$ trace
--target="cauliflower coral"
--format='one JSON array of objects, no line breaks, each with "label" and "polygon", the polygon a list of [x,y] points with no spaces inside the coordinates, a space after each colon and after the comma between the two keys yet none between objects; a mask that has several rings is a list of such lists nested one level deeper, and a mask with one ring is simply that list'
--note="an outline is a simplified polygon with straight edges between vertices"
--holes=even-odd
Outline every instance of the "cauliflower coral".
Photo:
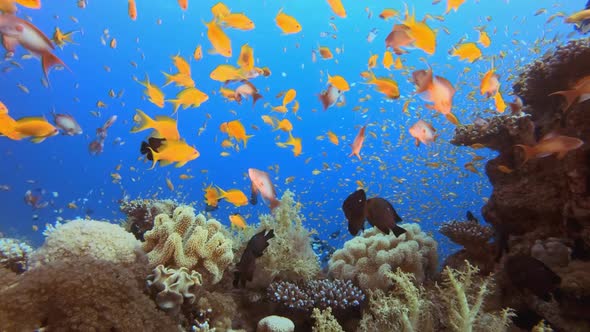
[{"label": "cauliflower coral", "polygon": [[407,232],[397,237],[393,234],[384,234],[376,228],[372,228],[364,232],[362,236],[358,236],[346,242],[343,249],[336,250],[329,262],[329,274],[335,278],[353,280],[363,289],[388,289],[393,283],[387,275],[398,267],[403,271],[413,273],[417,282],[421,283],[428,277],[435,274],[437,267],[437,242],[421,230],[419,224],[407,224],[402,226]]}]

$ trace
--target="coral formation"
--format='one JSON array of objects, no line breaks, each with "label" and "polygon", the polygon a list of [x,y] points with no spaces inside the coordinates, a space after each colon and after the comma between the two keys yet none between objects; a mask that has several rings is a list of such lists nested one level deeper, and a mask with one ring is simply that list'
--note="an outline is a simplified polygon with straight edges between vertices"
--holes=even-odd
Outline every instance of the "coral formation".
[{"label": "coral formation", "polygon": [[545,239],[546,240],[537,239],[531,249],[531,256],[539,260],[549,267],[553,269],[560,267],[564,267],[568,265],[571,259],[571,249],[565,244],[563,239],[552,237]]},{"label": "coral formation", "polygon": [[121,201],[120,210],[127,215],[127,219],[124,225],[125,229],[133,233],[138,240],[144,241],[144,233],[153,227],[155,217],[160,214],[166,214],[171,216],[174,210],[178,205],[177,203],[171,200],[139,199],[129,201],[127,200]]},{"label": "coral formation", "polygon": [[27,266],[27,262],[29,257],[33,250],[29,245],[23,242],[19,241],[15,239],[7,238],[0,238],[0,268],[6,268],[11,270],[16,273],[24,272]]},{"label": "coral formation", "polygon": [[414,273],[417,283],[422,283],[428,276],[432,276],[437,270],[437,245],[433,238],[422,232],[418,224],[407,224],[402,226],[407,232],[397,238],[394,234],[385,235],[376,228],[371,228],[362,234],[346,242],[343,249],[336,250],[329,263],[329,274],[336,278],[352,280],[364,290],[372,288],[388,289],[393,284],[387,274],[399,267],[404,271]]},{"label": "coral formation", "polygon": [[147,270],[142,264],[124,267],[111,261],[97,260],[89,255],[72,260],[56,260],[27,271],[19,276],[17,281],[10,287],[0,290],[0,331],[31,331],[42,328],[49,331],[173,331],[177,329],[171,319],[157,309],[155,303],[143,293],[144,281]]},{"label": "coral formation", "polygon": [[311,280],[299,285],[285,281],[279,281],[271,283],[267,291],[268,297],[271,301],[279,303],[284,307],[293,310],[302,310],[307,311],[311,310],[315,307],[320,309],[331,308],[335,310],[345,310],[349,308],[359,307],[365,299],[364,293],[349,280],[345,281],[341,280],[331,280],[324,279],[320,280]]},{"label": "coral formation", "polygon": [[312,330],[314,332],[345,332],[332,314],[332,310],[329,307],[324,310],[321,310],[317,308],[313,309],[312,317],[315,321]]},{"label": "coral formation", "polygon": [[174,211],[172,217],[166,214],[156,216],[153,229],[145,233],[144,249],[148,254],[149,263],[152,267],[163,265],[167,267],[185,267],[191,270],[195,270],[201,274],[205,283],[216,284],[221,280],[224,272],[231,263],[234,257],[232,250],[232,241],[228,238],[222,225],[214,219],[207,220],[202,214],[195,216],[193,208],[188,206],[179,206]]},{"label": "coral formation", "polygon": [[257,327],[257,332],[293,332],[295,328],[294,323],[289,319],[285,317],[273,315],[272,316],[268,316],[260,320]]},{"label": "coral formation", "polygon": [[490,240],[493,235],[493,229],[489,226],[483,225],[476,221],[450,221],[442,224],[439,228],[439,232],[448,237],[451,241],[464,247],[467,251],[474,252],[478,251]]},{"label": "coral formation", "polygon": [[155,299],[157,305],[161,309],[169,313],[173,316],[179,312],[183,303],[187,303],[191,304],[195,301],[195,297],[196,288],[202,284],[202,279],[200,274],[195,271],[189,272],[187,268],[183,267],[177,269],[167,268],[159,264],[147,278],[147,285]]},{"label": "coral formation", "polygon": [[[313,279],[319,272],[320,266],[311,244],[311,233],[303,225],[304,219],[300,211],[300,204],[294,201],[294,194],[287,189],[282,196],[280,206],[275,209],[271,215],[266,214],[260,216],[260,223],[255,233],[268,229],[274,230],[275,237],[270,242],[263,256],[256,260],[256,270],[250,287],[266,288],[275,279],[287,281],[305,281]],[[245,243],[240,251],[244,251]]]},{"label": "coral formation", "polygon": [[141,243],[131,234],[125,231],[121,226],[101,221],[78,219],[62,224],[58,224],[51,232],[47,232],[47,236],[43,245],[31,255],[29,264],[34,267],[39,265],[46,264],[55,260],[66,261],[74,261],[82,257],[88,256],[98,260],[103,260],[121,264],[130,264],[135,262],[137,255],[141,253]]},{"label": "coral formation", "polygon": [[227,294],[218,292],[211,292],[204,290],[199,293],[199,298],[196,304],[197,313],[193,320],[193,325],[198,328],[202,328],[206,326],[215,329],[223,331],[227,331],[231,330],[234,321],[240,321],[242,313],[238,309],[238,307],[233,298],[233,297]]}]

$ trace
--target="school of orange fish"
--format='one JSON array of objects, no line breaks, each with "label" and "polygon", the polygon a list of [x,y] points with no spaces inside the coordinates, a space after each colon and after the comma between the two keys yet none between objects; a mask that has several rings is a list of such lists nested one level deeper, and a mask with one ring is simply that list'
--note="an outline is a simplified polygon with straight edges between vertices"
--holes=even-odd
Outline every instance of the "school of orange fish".
[{"label": "school of orange fish", "polygon": [[[481,25],[473,27],[479,36],[476,41],[465,35],[448,51],[449,55],[469,64],[476,62],[484,63],[487,71],[478,74],[478,82],[464,82],[472,69],[466,66],[457,80],[453,81],[436,74],[448,66],[428,62],[428,56],[438,53],[437,34],[451,32],[444,26],[445,16],[460,11],[466,0],[447,0],[444,15],[425,14],[421,19],[416,18],[415,10],[406,4],[401,9],[383,8],[377,18],[391,23],[391,30],[385,37],[381,52],[369,56],[367,63],[357,78],[322,72],[326,79],[325,89],[317,92],[317,105],[304,105],[314,113],[320,109],[327,112],[352,105],[352,111],[364,115],[370,112],[390,112],[382,103],[378,103],[364,87],[372,85],[382,99],[393,103],[395,112],[417,115],[421,118],[410,126],[389,120],[379,123],[368,120],[358,128],[342,128],[348,135],[335,133],[335,128],[315,137],[337,146],[342,142],[350,142],[349,156],[363,162],[351,175],[342,178],[341,185],[369,169],[362,151],[367,134],[375,141],[382,136],[382,152],[409,151],[405,133],[409,134],[418,146],[436,144],[441,130],[451,130],[463,120],[473,119],[467,109],[457,109],[452,100],[459,89],[467,90],[465,99],[476,104],[481,116],[502,113],[507,109],[517,115],[523,106],[517,95],[512,102],[506,102],[503,93],[508,93],[507,89],[522,58],[516,59],[507,51],[484,55],[497,31],[486,26],[493,18],[485,17]],[[252,107],[269,111],[260,116],[263,123],[282,134],[276,136],[275,146],[290,149],[295,158],[302,156],[304,144],[314,144],[302,135],[297,135],[297,124],[291,120],[302,120],[299,98],[304,89],[296,86],[276,94],[277,102],[267,101],[261,106],[257,101],[272,99],[265,95],[272,89],[257,87],[261,79],[274,74],[268,66],[258,66],[253,47],[244,43],[236,54],[227,30],[252,31],[257,27],[245,12],[237,12],[221,2],[210,7],[210,18],[202,17],[211,51],[203,52],[208,45],[198,43],[189,58],[178,54],[171,57],[176,72],[163,72],[165,81],[160,87],[146,73],[143,79],[133,76],[138,88],[143,87],[145,98],[159,109],[172,105],[172,116],[163,114],[151,116],[137,108],[130,131],[134,133],[150,130],[150,134],[142,144],[141,153],[151,164],[151,169],[172,164],[180,168],[199,158],[208,148],[192,146],[180,135],[176,116],[187,109],[199,108],[211,98],[222,98],[230,105],[239,105],[247,99],[251,100]],[[21,56],[26,59],[36,56],[40,58],[44,75],[42,83],[49,88],[49,72],[53,67],[69,69],[67,64],[54,54],[55,46],[62,48],[75,42],[77,31],[63,32],[56,26],[51,39],[25,18],[18,17],[18,6],[41,9],[41,0],[0,0],[0,31],[7,54],[11,58],[19,45],[31,53]],[[82,130],[72,115],[53,113],[53,124],[43,117],[24,117],[16,120],[10,115],[8,107],[0,101],[0,134],[11,140],[31,139],[36,144],[60,133],[70,136],[82,134]],[[216,209],[221,199],[237,207],[253,203],[257,194],[270,204],[271,209],[278,205],[272,177],[265,171],[249,168],[248,173],[253,188],[250,200],[241,188],[224,189],[206,184],[204,199],[209,209]],[[483,157],[470,150],[451,148],[449,154],[443,156],[437,150],[428,150],[427,156],[403,156],[400,161],[414,163],[441,170],[441,174],[429,179],[424,176],[422,183],[427,186],[438,182],[444,175],[462,170],[457,165],[461,153],[472,159],[463,165],[465,171],[478,174]],[[262,130],[255,124],[245,124],[237,119],[220,124],[222,158],[246,148],[253,135],[247,128]],[[583,144],[580,139],[550,134],[534,146],[517,145],[524,150],[525,160],[556,154],[560,157]],[[391,176],[386,170],[402,167],[401,163],[391,164],[384,161],[382,155],[368,155],[370,165],[376,162],[383,176],[372,171],[366,182],[355,180],[357,187],[382,187],[383,180],[403,184],[408,180],[402,175]],[[200,61],[206,56],[224,58],[224,62],[212,69],[208,78],[219,83],[219,90],[209,93],[200,90],[196,83],[207,79],[204,74],[191,72],[191,63]],[[337,38],[339,20],[348,18],[343,0],[326,0],[327,4],[316,5],[333,14],[329,22],[332,32],[320,32],[321,43],[329,37]],[[573,103],[590,99],[590,77],[554,93],[563,97],[566,111]],[[533,16],[552,13],[545,24],[574,24],[590,18],[590,11],[584,10],[569,15],[554,8],[541,8]],[[282,36],[301,34],[304,28],[286,7],[277,12],[274,21]],[[513,33],[512,45],[537,55],[560,40],[558,33],[552,38],[540,37],[532,45],[520,40],[517,33]],[[311,61],[338,61],[338,56],[344,52],[344,46],[336,48],[319,44],[311,52]],[[97,131],[97,138],[90,143],[89,151],[94,154],[102,153],[108,128],[118,119],[113,115]],[[128,0],[127,12],[130,20],[135,21],[141,14],[141,6],[134,0]],[[312,175],[341,170],[341,164],[323,162],[322,167],[313,169]],[[437,131],[429,119],[438,113],[445,117],[450,124]],[[101,37],[102,44],[117,49],[117,40],[106,29]],[[172,84],[180,89],[174,99],[167,99],[161,88]],[[401,92],[398,83],[402,76],[414,85],[416,90]],[[423,68],[415,68],[404,64],[409,57],[422,57]],[[235,214],[230,217],[231,224],[243,229],[247,224],[242,216]],[[498,74],[499,66],[505,59],[515,62],[515,66],[503,69],[504,79]],[[100,116],[100,109],[107,107],[104,101],[98,100],[93,115]],[[387,130],[401,128],[397,144]],[[188,0],[177,0],[181,11],[189,10]],[[108,96],[121,99],[124,92],[111,89]],[[111,175],[113,182],[121,182],[118,166]],[[366,37],[370,44],[378,35],[374,28]],[[444,191],[443,200],[458,196],[453,191]],[[78,8],[87,8],[87,0],[77,0]],[[175,186],[167,176],[166,187],[174,192]],[[178,177],[182,180],[191,180],[193,175],[183,173]],[[511,173],[516,170],[500,165],[501,172]],[[30,93],[25,85],[18,83],[22,93]],[[353,92],[361,95],[357,102],[350,96]],[[288,184],[296,180],[293,175],[283,181]],[[372,20],[373,12],[367,7],[365,13]],[[278,174],[279,164],[268,168]],[[198,130],[199,137],[206,129],[206,123]],[[435,113],[419,112],[421,106]],[[304,161],[307,165],[315,156],[308,156]],[[561,16],[564,22],[552,22]],[[131,65],[137,69],[138,64],[131,60]],[[470,173],[462,172],[459,179]],[[485,146],[471,146],[476,150]]]}]

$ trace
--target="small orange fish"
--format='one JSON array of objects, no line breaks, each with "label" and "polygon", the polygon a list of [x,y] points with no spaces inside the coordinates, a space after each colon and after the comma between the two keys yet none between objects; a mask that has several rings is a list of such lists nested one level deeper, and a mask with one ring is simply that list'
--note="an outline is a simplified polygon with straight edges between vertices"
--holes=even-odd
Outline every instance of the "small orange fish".
[{"label": "small orange fish", "polygon": [[411,136],[415,138],[415,143],[417,147],[421,143],[425,145],[429,145],[433,142],[435,142],[438,135],[435,134],[436,130],[431,124],[421,120],[420,120],[412,126],[409,130]]},{"label": "small orange fish", "polygon": [[131,20],[135,21],[137,17],[137,10],[135,0],[128,0],[128,14]]},{"label": "small orange fish", "polygon": [[293,17],[284,13],[281,8],[275,18],[275,23],[281,30],[285,34],[294,34],[300,32],[302,28],[299,22]]},{"label": "small orange fish", "polygon": [[321,46],[319,49],[320,57],[321,55],[322,59],[328,60],[333,58],[333,55],[331,51],[328,47],[324,46]]},{"label": "small orange fish", "polygon": [[238,213],[234,213],[229,216],[230,222],[232,226],[235,226],[241,229],[243,229],[247,228],[247,225],[245,219]]},{"label": "small orange fish", "polygon": [[342,3],[342,0],[327,0],[327,1],[331,8],[334,13],[335,14],[340,17],[342,18],[346,18],[347,14],[346,15],[346,11]]},{"label": "small orange fish", "polygon": [[562,111],[567,111],[575,102],[580,103],[590,99],[590,75],[584,77],[580,79],[572,86],[570,90],[559,91],[549,94],[549,96],[556,95],[562,95],[565,99],[565,106]]},{"label": "small orange fish", "polygon": [[223,31],[219,25],[213,20],[210,22],[205,24],[207,27],[207,36],[213,47],[212,53],[218,54],[227,57],[232,57],[232,52],[231,41],[227,35]]},{"label": "small orange fish", "polygon": [[248,200],[246,196],[241,190],[237,189],[230,189],[226,191],[218,187],[217,187],[220,193],[219,199],[223,199],[237,207],[244,206],[248,204]]},{"label": "small orange fish", "polygon": [[242,13],[231,13],[224,16],[220,19],[224,24],[231,28],[247,31],[248,30],[252,30],[256,27],[252,20]]},{"label": "small orange fish", "polygon": [[457,56],[461,60],[466,60],[471,63],[472,63],[481,57],[482,53],[475,43],[470,42],[468,43],[464,43],[459,45],[453,49],[452,56]]},{"label": "small orange fish", "polygon": [[203,55],[202,52],[202,46],[200,45],[198,45],[195,50],[193,54],[193,58],[197,61],[201,60]]},{"label": "small orange fish", "polygon": [[180,7],[183,11],[187,10],[188,6],[188,0],[178,0],[178,3]]}]

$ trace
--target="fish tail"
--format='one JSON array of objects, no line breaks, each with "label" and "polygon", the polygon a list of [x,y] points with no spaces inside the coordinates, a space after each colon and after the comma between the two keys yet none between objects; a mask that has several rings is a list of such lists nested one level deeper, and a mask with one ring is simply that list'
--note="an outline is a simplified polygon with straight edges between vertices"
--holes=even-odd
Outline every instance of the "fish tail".
[{"label": "fish tail", "polygon": [[173,104],[174,109],[173,114],[176,114],[181,104],[181,102],[177,99],[172,99],[174,100],[169,100],[169,102]]},{"label": "fish tail", "polygon": [[280,201],[275,198],[270,201],[270,206],[271,212],[276,208],[280,206]]},{"label": "fish tail", "polygon": [[405,229],[401,227],[396,225],[391,229],[395,236],[398,237],[406,232],[406,230]]},{"label": "fish tail", "polygon": [[575,101],[579,96],[579,95],[578,91],[574,89],[575,90],[567,90],[554,92],[550,94],[549,95],[549,96],[556,95],[562,95],[566,100],[566,104],[562,111],[564,111],[568,110]]},{"label": "fish tail", "polygon": [[250,138],[254,137],[254,135],[246,135],[244,139],[244,148],[246,148],[247,142]]},{"label": "fish tail", "polygon": [[61,65],[66,68],[68,68],[65,64],[65,63],[52,53],[50,52],[45,52],[42,56],[42,66],[45,76],[46,79],[48,79],[48,75],[49,71],[53,66],[57,65]]},{"label": "fish tail", "polygon": [[142,131],[153,127],[153,125],[154,121],[145,113],[139,109],[136,109],[136,113],[139,117],[138,125],[134,127],[131,129],[131,133],[134,133]]},{"label": "fish tail", "polygon": [[253,99],[253,107],[254,107],[256,103],[259,99],[263,98],[263,96],[257,92],[252,95]]},{"label": "fish tail", "polygon": [[150,170],[155,168],[156,164],[159,160],[159,156],[158,152],[154,151],[151,147],[147,147],[151,153],[152,155],[152,166],[149,168]]},{"label": "fish tail", "polygon": [[522,166],[523,165],[535,155],[535,151],[534,147],[529,146],[521,144],[517,144],[519,145],[515,145],[515,147],[518,147],[522,149],[524,154],[524,159],[521,165]]},{"label": "fish tail", "polygon": [[161,87],[164,87],[172,83],[173,82],[172,79],[172,75],[169,74],[165,72],[162,72],[162,73],[165,77],[166,81],[164,85]]}]

